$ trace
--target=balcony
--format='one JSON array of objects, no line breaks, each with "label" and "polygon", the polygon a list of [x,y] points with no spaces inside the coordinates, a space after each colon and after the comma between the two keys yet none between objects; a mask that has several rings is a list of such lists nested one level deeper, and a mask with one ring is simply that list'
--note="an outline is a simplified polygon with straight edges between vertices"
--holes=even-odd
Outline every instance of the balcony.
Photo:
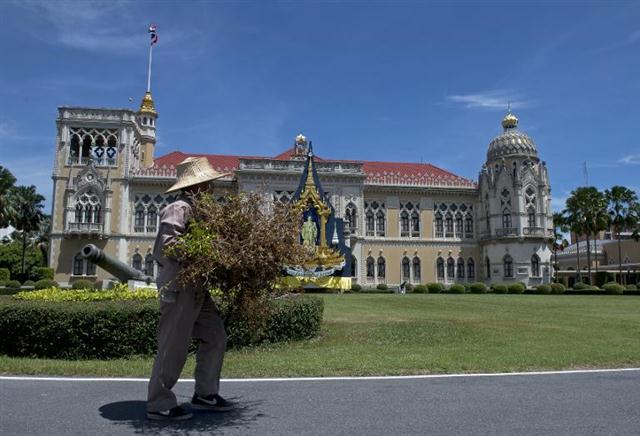
[{"label": "balcony", "polygon": [[496,237],[503,237],[518,236],[518,228],[516,227],[503,227],[505,228],[500,228],[496,229],[495,234]]},{"label": "balcony", "polygon": [[545,229],[542,227],[524,227],[523,230],[523,234],[526,236],[541,236],[539,237],[545,236]]},{"label": "balcony", "polygon": [[95,235],[102,234],[104,229],[104,223],[89,223],[73,222],[67,224],[67,227],[65,233],[70,234],[74,234],[78,235],[85,234],[91,234]]}]

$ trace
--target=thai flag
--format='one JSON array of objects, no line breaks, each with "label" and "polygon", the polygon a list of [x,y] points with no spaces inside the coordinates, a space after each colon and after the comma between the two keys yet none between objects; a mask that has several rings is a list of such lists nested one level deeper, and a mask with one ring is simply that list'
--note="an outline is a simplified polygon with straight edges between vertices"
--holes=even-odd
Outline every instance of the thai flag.
[{"label": "thai flag", "polygon": [[156,26],[157,25],[154,24],[150,25],[149,30],[151,46],[152,46],[158,42],[158,36],[156,30]]}]

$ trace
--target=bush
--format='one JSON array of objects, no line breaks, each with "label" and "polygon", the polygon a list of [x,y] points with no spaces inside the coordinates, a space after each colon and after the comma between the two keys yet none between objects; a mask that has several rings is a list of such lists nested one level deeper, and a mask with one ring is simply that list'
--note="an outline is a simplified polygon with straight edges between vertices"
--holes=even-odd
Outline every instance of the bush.
[{"label": "bush", "polygon": [[23,286],[31,286],[31,287],[35,286],[35,282],[31,280],[26,280],[23,284]]},{"label": "bush", "polygon": [[5,283],[5,288],[1,290],[0,291],[0,295],[12,295],[20,291],[21,285],[19,281],[15,280],[10,280],[6,282]]},{"label": "bush", "polygon": [[100,291],[88,289],[67,289],[49,288],[30,291],[24,291],[14,295],[13,299],[29,301],[66,302],[72,301],[77,302],[113,301],[114,300],[122,301],[127,300],[153,300],[157,299],[157,290],[149,288],[139,288],[131,291],[126,285],[119,285],[109,290]]},{"label": "bush", "polygon": [[0,268],[0,282],[6,282],[10,280],[10,270],[7,268]]},{"label": "bush", "polygon": [[45,279],[53,280],[54,278],[54,270],[53,268],[43,267],[36,267],[34,268],[33,269],[33,274],[36,280],[40,280]]},{"label": "bush", "polygon": [[86,290],[90,289],[94,289],[94,285],[91,281],[83,279],[75,280],[72,284],[72,289],[78,290],[81,289],[86,289]]},{"label": "bush", "polygon": [[608,283],[603,285],[603,290],[608,294],[612,294],[619,295],[623,294],[624,290],[623,286],[619,284],[614,282],[615,283]]},{"label": "bush", "polygon": [[388,286],[385,284],[381,283],[376,286],[376,289],[385,291],[388,290]]},{"label": "bush", "polygon": [[470,290],[471,293],[480,294],[486,293],[488,290],[487,286],[484,283],[480,282],[476,282],[472,284],[471,283]]},{"label": "bush", "polygon": [[604,271],[598,271],[595,275],[595,284],[600,287],[609,282],[613,280],[613,276],[611,273]]},{"label": "bush", "polygon": [[566,290],[566,288],[564,284],[560,283],[553,283],[549,286],[551,286],[551,289],[552,293],[557,294],[561,294],[565,292]]},{"label": "bush", "polygon": [[494,293],[499,294],[505,294],[508,292],[508,288],[507,285],[503,284],[493,284],[491,288]]},{"label": "bush", "polygon": [[550,285],[544,284],[540,284],[542,285],[538,285],[536,288],[537,293],[542,294],[549,294],[552,292],[552,288]]},{"label": "bush", "polygon": [[48,279],[40,279],[35,283],[34,287],[36,290],[41,289],[51,288],[55,288],[59,287],[59,285],[56,281]]},{"label": "bush", "polygon": [[360,292],[362,290],[362,286],[358,284],[352,284],[351,287],[351,291],[356,292]]},{"label": "bush", "polygon": [[589,288],[589,285],[586,284],[582,282],[578,282],[574,284],[572,289],[577,290],[585,290]]},{"label": "bush", "polygon": [[[0,336],[0,355],[72,359],[106,359],[153,354],[156,350],[156,331],[159,314],[157,299],[142,301],[101,301],[88,304],[83,301],[48,302],[44,301],[19,301],[11,299],[0,302],[0,331],[13,333]],[[236,347],[263,342],[271,342],[309,338],[315,336],[319,331],[322,319],[323,299],[305,295],[270,301],[270,313],[264,328],[257,332],[249,332],[246,322],[238,321],[227,325],[229,344]]]},{"label": "bush", "polygon": [[629,284],[625,286],[625,290],[638,290],[637,286],[634,284]]},{"label": "bush", "polygon": [[439,293],[443,292],[445,288],[443,284],[441,283],[429,283],[427,286],[428,292],[431,293]]},{"label": "bush", "polygon": [[518,282],[519,283],[513,283],[508,286],[508,293],[513,294],[523,294],[526,288],[522,283]]},{"label": "bush", "polygon": [[405,288],[406,292],[410,292],[413,291],[414,286],[410,283],[407,283],[405,286]]},{"label": "bush", "polygon": [[420,284],[418,285],[416,285],[413,290],[413,293],[418,293],[423,294],[428,292],[428,288],[426,285]]},{"label": "bush", "polygon": [[464,294],[465,292],[465,286],[462,284],[452,284],[447,291],[448,293],[459,294]]}]

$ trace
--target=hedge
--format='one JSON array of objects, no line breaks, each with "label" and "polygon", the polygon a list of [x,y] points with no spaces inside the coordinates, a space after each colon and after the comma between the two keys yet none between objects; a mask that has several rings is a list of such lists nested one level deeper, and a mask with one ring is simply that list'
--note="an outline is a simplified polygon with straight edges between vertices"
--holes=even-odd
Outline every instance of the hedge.
[{"label": "hedge", "polygon": [[471,283],[470,290],[471,293],[480,294],[486,293],[488,290],[487,286],[484,283],[480,282],[476,282],[472,284]]},{"label": "hedge", "polygon": [[536,287],[536,293],[541,294],[550,294],[552,291],[552,287],[549,285],[545,284],[541,284]]},{"label": "hedge", "polygon": [[35,283],[34,288],[37,289],[56,288],[60,285],[55,281],[50,279],[40,279]]},{"label": "hedge", "polygon": [[497,294],[506,294],[508,291],[508,289],[507,285],[503,284],[493,284],[491,288],[492,291]]},{"label": "hedge", "polygon": [[382,283],[380,284],[379,284],[375,287],[379,290],[385,291],[388,290],[388,286],[386,284]]},{"label": "hedge", "polygon": [[0,268],[0,282],[6,282],[10,280],[10,270],[7,268]]},{"label": "hedge", "polygon": [[20,292],[13,297],[15,300],[34,301],[59,302],[87,302],[123,300],[155,300],[158,298],[156,289],[146,288],[140,288],[130,291],[126,285],[118,285],[108,290],[72,289],[67,289],[49,288],[37,290]]},{"label": "hedge", "polygon": [[[0,299],[0,331],[12,333],[0,335],[0,354],[14,356],[71,359],[106,359],[155,354],[156,349],[156,331],[159,314],[157,299],[144,301],[104,301],[88,303],[84,302],[68,302],[22,301],[6,298]],[[263,342],[271,342],[309,338],[318,334],[322,320],[323,300],[315,297],[299,296],[298,297],[273,300],[271,304],[272,312],[265,329],[251,335],[241,322],[227,326],[230,346],[238,347]]]},{"label": "hedge", "polygon": [[33,274],[37,280],[47,279],[52,280],[54,279],[54,270],[53,268],[43,267],[37,267],[33,268]]},{"label": "hedge", "polygon": [[20,292],[21,285],[19,281],[15,280],[10,280],[4,283],[4,289],[0,289],[0,295],[12,295],[17,293]]},{"label": "hedge", "polygon": [[72,284],[72,289],[94,289],[94,285],[91,281],[83,279],[75,280]]},{"label": "hedge", "polygon": [[421,293],[423,294],[428,292],[428,288],[426,285],[420,284],[418,285],[416,285],[413,290],[413,293]]},{"label": "hedge", "polygon": [[351,287],[351,291],[356,292],[360,292],[362,290],[362,286],[358,284],[352,284]]},{"label": "hedge", "polygon": [[621,285],[617,283],[613,282],[614,283],[607,283],[602,286],[603,290],[608,294],[611,294],[622,295],[625,289],[624,286]]},{"label": "hedge", "polygon": [[31,287],[35,286],[35,282],[31,280],[26,280],[23,284],[23,286],[31,286]]},{"label": "hedge", "polygon": [[431,293],[440,293],[444,291],[445,289],[444,285],[441,283],[429,283],[427,286],[428,292]]},{"label": "hedge", "polygon": [[513,294],[523,294],[526,289],[526,288],[523,284],[518,282],[519,283],[513,283],[508,285],[508,293]]},{"label": "hedge", "polygon": [[564,284],[560,283],[553,283],[549,286],[551,286],[552,293],[557,294],[561,294],[565,292],[566,291],[566,287]]},{"label": "hedge", "polygon": [[461,294],[465,293],[465,286],[462,284],[452,284],[446,292],[456,294]]}]

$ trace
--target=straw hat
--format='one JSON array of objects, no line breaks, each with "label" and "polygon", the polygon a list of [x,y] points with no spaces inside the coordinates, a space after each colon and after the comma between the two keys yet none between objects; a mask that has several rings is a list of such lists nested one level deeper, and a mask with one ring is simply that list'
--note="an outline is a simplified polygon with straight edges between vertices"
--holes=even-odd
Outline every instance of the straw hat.
[{"label": "straw hat", "polygon": [[177,175],[177,179],[173,186],[168,189],[166,193],[172,192],[191,186],[206,182],[212,181],[230,175],[221,173],[215,170],[208,161],[206,157],[189,157],[176,166]]}]

